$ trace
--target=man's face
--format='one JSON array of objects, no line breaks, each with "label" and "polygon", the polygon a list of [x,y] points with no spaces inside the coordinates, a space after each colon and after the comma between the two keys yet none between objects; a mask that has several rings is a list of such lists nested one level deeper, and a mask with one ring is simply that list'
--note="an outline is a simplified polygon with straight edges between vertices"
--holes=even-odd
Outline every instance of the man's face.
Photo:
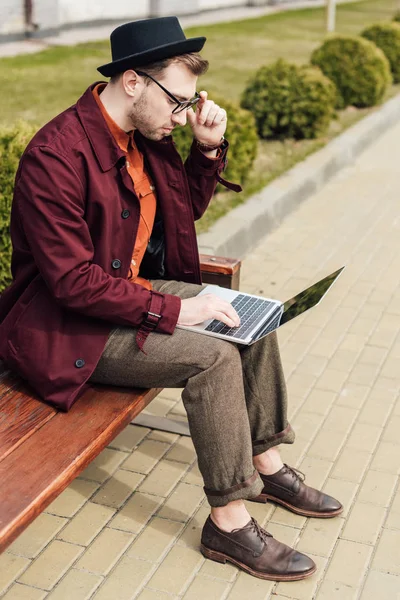
[{"label": "man's face", "polygon": [[[139,130],[144,137],[153,140],[158,141],[171,134],[174,127],[178,125],[185,126],[187,118],[186,110],[173,114],[173,110],[177,105],[157,84],[146,78],[138,76],[138,82],[135,89],[135,96],[128,115],[133,127]],[[194,97],[196,90],[197,77],[191,73],[185,65],[177,63],[173,63],[160,74],[155,77],[164,87],[180,101],[189,100]]]}]

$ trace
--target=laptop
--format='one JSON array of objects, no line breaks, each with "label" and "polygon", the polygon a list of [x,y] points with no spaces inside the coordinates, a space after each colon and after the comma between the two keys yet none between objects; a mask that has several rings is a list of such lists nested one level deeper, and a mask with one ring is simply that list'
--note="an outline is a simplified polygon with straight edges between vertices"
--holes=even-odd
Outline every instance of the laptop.
[{"label": "laptop", "polygon": [[237,291],[213,285],[207,285],[198,296],[212,293],[230,302],[240,317],[241,322],[239,327],[230,327],[215,319],[206,321],[194,326],[177,325],[177,327],[243,344],[250,345],[274,331],[279,327],[290,321],[318,304],[341,273],[345,267],[344,266],[337,270],[295,296],[283,303],[279,301]]}]

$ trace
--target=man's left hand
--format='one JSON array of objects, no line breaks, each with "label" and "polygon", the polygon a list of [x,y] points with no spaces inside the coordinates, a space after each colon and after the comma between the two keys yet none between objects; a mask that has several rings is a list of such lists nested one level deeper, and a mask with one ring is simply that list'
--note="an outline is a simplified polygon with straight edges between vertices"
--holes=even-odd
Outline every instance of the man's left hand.
[{"label": "man's left hand", "polygon": [[196,106],[196,111],[189,109],[187,113],[187,118],[195,139],[204,144],[211,145],[216,145],[220,141],[226,130],[227,122],[227,114],[225,110],[220,107],[211,100],[208,100],[208,93],[205,91],[200,91],[200,99]]}]

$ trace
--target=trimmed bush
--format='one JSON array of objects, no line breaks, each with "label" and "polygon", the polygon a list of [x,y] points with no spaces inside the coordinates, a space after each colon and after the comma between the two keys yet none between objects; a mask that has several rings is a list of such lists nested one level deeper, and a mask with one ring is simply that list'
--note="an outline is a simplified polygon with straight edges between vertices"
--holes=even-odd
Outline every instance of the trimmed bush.
[{"label": "trimmed bush", "polygon": [[394,23],[385,23],[372,25],[364,30],[360,35],[372,42],[383,51],[383,52],[389,61],[394,83],[400,83],[400,24],[392,22]]},{"label": "trimmed bush", "polygon": [[37,130],[36,126],[20,121],[12,127],[0,130],[0,292],[8,286],[11,282],[10,264],[11,260],[11,242],[9,232],[10,211],[13,193],[15,175],[19,162],[21,156],[27,145]]},{"label": "trimmed bush", "polygon": [[373,106],[380,102],[392,81],[389,62],[380,48],[368,40],[357,36],[347,36],[337,35],[329,38],[317,49],[313,53],[311,59],[312,64],[320,67],[324,74],[334,82],[338,90],[338,97],[337,108],[344,108],[349,105],[361,108]]},{"label": "trimmed bush", "polygon": [[392,20],[395,22],[400,22],[400,10],[399,11],[395,11],[397,12],[395,13]]},{"label": "trimmed bush", "polygon": [[[254,118],[252,114],[231,102],[216,98],[212,95],[211,97],[215,102],[226,110],[228,119],[227,130],[225,136],[228,140],[230,144],[228,156],[228,164],[226,170],[223,175],[224,178],[235,183],[244,184],[248,177],[257,154],[258,142],[258,138]],[[178,127],[174,130],[173,135],[177,148],[184,161],[189,153],[193,138],[189,125],[183,127]],[[220,190],[227,189],[219,186]]]},{"label": "trimmed bush", "polygon": [[335,113],[336,91],[335,87],[329,79],[325,77],[319,69],[307,65],[299,66],[280,59],[271,65],[261,67],[249,82],[242,95],[241,106],[251,111],[255,116],[258,134],[262,139],[275,138],[282,139],[286,138],[309,139],[317,137],[326,131]]}]

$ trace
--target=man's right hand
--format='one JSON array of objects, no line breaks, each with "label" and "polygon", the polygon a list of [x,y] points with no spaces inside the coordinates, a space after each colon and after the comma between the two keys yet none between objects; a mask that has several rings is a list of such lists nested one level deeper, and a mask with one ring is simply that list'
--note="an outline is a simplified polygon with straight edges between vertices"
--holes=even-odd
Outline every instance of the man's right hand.
[{"label": "man's right hand", "polygon": [[231,327],[238,327],[240,324],[240,319],[237,313],[230,303],[213,294],[205,294],[203,295],[181,300],[181,308],[177,324],[189,326],[196,325],[210,319],[216,319]]}]

